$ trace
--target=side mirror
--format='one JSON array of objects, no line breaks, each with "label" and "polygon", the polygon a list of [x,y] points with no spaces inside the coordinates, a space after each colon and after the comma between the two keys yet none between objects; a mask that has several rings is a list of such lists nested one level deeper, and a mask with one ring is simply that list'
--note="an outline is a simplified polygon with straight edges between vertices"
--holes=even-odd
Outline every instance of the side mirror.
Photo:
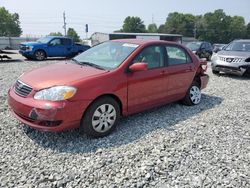
[{"label": "side mirror", "polygon": [[148,65],[146,63],[142,62],[140,62],[132,64],[129,68],[130,71],[133,72],[144,71],[148,69]]}]

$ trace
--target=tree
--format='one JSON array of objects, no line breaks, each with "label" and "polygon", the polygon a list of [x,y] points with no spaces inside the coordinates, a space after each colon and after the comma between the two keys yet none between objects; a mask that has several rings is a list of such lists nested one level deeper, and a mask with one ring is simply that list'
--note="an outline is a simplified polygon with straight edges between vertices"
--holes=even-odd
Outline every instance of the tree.
[{"label": "tree", "polygon": [[250,23],[248,23],[246,27],[246,31],[245,38],[250,39]]},{"label": "tree", "polygon": [[138,17],[135,17],[131,16],[133,17],[128,16],[124,21],[124,23],[122,29],[119,31],[123,32],[140,33],[145,33],[146,31],[145,25],[144,25],[142,20]]},{"label": "tree", "polygon": [[160,25],[158,29],[158,33],[166,33],[165,25],[163,24],[161,25]]},{"label": "tree", "polygon": [[50,35],[48,36],[63,36],[61,32],[52,32],[48,34]]},{"label": "tree", "polygon": [[12,14],[7,10],[3,7],[0,7],[0,36],[17,37],[19,37],[22,33],[21,27],[20,26],[19,15],[16,13]]},{"label": "tree", "polygon": [[67,35],[69,37],[73,39],[73,41],[78,42],[80,41],[80,38],[76,31],[72,28],[68,28]]},{"label": "tree", "polygon": [[165,33],[176,34],[181,34],[187,37],[193,37],[194,35],[195,19],[196,19],[194,15],[188,14],[184,14],[176,12],[172,13],[170,13],[167,18],[165,24]]},{"label": "tree", "polygon": [[231,17],[226,15],[223,11],[222,9],[217,9],[219,10],[215,10],[212,14],[211,12],[205,14],[202,19],[202,28],[198,28],[199,32],[199,39],[206,40],[207,40],[213,43],[227,43],[231,41],[231,32],[230,27],[231,21]]},{"label": "tree", "polygon": [[150,24],[149,23],[147,31],[150,33],[157,33],[158,31],[157,25],[154,23]]}]

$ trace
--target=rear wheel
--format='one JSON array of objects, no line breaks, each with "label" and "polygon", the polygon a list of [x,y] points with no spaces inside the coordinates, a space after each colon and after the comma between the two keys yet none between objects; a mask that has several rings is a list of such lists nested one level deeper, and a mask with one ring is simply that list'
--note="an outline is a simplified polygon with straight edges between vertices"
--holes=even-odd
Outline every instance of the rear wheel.
[{"label": "rear wheel", "polygon": [[120,109],[119,105],[116,100],[115,100],[111,97],[103,97],[101,98],[96,100],[87,110],[82,120],[81,125],[81,129],[88,135],[94,137],[102,137],[107,135],[113,131],[116,125],[116,124],[120,117]]},{"label": "rear wheel", "polygon": [[45,52],[41,50],[37,50],[34,55],[36,60],[41,61],[45,59],[46,57],[46,56]]},{"label": "rear wheel", "polygon": [[196,105],[200,103],[201,99],[201,92],[199,84],[197,82],[193,82],[189,88],[184,99],[183,98],[183,103],[189,106]]}]

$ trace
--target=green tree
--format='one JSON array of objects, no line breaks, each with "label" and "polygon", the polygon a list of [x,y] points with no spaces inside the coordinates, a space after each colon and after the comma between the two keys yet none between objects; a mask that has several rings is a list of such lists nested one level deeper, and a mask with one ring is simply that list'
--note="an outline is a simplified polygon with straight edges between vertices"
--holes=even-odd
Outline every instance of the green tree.
[{"label": "green tree", "polygon": [[250,23],[248,23],[246,27],[246,31],[245,38],[250,39]]},{"label": "green tree", "polygon": [[195,19],[197,18],[193,15],[189,14],[184,14],[176,12],[172,13],[170,13],[167,18],[165,24],[165,33],[176,34],[181,34],[187,37],[193,37],[194,35]]},{"label": "green tree", "polygon": [[20,26],[19,15],[16,13],[12,14],[7,10],[3,7],[0,7],[0,36],[17,37],[19,37],[22,33],[21,27]]},{"label": "green tree", "polygon": [[157,33],[158,31],[157,25],[154,23],[150,24],[149,23],[147,30],[149,33]]},{"label": "green tree", "polygon": [[72,28],[68,28],[67,35],[69,37],[73,39],[73,41],[78,42],[80,41],[80,38],[76,31]]},{"label": "green tree", "polygon": [[165,25],[163,24],[161,24],[158,28],[158,33],[166,33]]},{"label": "green tree", "polygon": [[48,36],[63,36],[61,32],[52,32],[48,34],[50,35]]},{"label": "green tree", "polygon": [[131,16],[133,17],[128,16],[124,21],[124,23],[122,29],[119,31],[124,32],[141,33],[145,33],[146,31],[145,25],[144,24],[142,20],[138,17],[135,17]]},{"label": "green tree", "polygon": [[219,10],[215,10],[212,14],[211,12],[205,14],[202,19],[201,24],[202,25],[201,28],[198,28],[199,34],[199,39],[206,40],[207,40],[213,43],[227,43],[231,41],[231,36],[232,36],[230,28],[231,20],[232,20],[230,16],[228,16],[224,13],[222,9],[217,9]]}]

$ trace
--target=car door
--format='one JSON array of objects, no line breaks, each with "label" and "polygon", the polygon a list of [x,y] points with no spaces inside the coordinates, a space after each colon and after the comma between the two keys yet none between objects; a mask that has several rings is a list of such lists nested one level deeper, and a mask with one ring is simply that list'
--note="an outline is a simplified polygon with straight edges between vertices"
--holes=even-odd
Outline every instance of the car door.
[{"label": "car door", "polygon": [[75,52],[74,51],[72,43],[72,40],[67,38],[62,38],[64,39],[60,39],[62,40],[63,50],[64,55],[62,56],[66,57],[71,55]]},{"label": "car door", "polygon": [[48,53],[50,57],[64,57],[65,55],[65,48],[63,44],[62,45],[62,40],[59,38],[54,38],[56,39],[52,39],[49,43],[48,48]]},{"label": "car door", "polygon": [[134,59],[131,64],[141,62],[148,63],[148,70],[144,71],[134,72],[127,74],[128,84],[128,111],[131,113],[143,110],[143,109],[148,108],[162,102],[166,96],[166,84],[164,84],[165,79],[164,78],[165,69],[164,56],[164,47],[159,45],[153,45],[155,46],[150,46],[143,49]]},{"label": "car door", "polygon": [[195,66],[192,61],[190,56],[188,54],[185,49],[179,46],[171,45],[166,45],[165,48],[167,55],[167,69],[166,74],[167,74],[166,78],[167,80],[167,91],[168,99],[175,99],[177,100],[185,94],[192,82],[195,75]]}]

